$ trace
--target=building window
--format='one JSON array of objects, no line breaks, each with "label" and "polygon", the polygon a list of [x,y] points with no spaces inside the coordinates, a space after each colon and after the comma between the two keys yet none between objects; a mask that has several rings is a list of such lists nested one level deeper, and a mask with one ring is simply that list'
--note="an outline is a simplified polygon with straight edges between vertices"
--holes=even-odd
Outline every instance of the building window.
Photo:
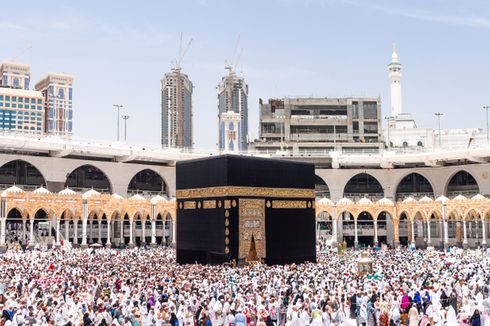
[{"label": "building window", "polygon": [[408,144],[405,140],[402,145],[404,148],[408,147]]},{"label": "building window", "polygon": [[424,147],[424,146],[422,141],[418,141],[417,146],[420,147]]}]

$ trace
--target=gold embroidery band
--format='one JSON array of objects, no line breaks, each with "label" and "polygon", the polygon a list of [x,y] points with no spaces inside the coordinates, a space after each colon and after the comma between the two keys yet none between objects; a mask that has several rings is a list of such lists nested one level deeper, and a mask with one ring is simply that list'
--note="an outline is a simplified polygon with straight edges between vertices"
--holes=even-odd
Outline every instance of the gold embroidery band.
[{"label": "gold embroidery band", "polygon": [[196,202],[194,201],[188,201],[184,202],[184,209],[196,209]]},{"label": "gold embroidery band", "polygon": [[203,208],[206,209],[215,209],[216,207],[216,201],[214,200],[207,200],[203,201]]},{"label": "gold embroidery band", "polygon": [[291,209],[303,209],[307,208],[307,202],[305,201],[295,201],[277,200],[273,200],[272,203],[272,208]]},{"label": "gold embroidery band", "polygon": [[239,196],[266,197],[279,198],[315,198],[315,193],[313,189],[278,188],[258,187],[227,186],[222,186],[220,187],[214,187],[190,189],[177,190],[176,195],[177,199],[207,198],[214,197]]}]

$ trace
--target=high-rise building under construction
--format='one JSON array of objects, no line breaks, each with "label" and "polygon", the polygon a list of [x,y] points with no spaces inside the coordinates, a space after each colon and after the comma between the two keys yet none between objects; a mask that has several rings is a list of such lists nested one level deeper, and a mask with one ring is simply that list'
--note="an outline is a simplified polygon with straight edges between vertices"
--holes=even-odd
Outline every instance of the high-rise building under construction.
[{"label": "high-rise building under construction", "polygon": [[232,152],[242,151],[247,149],[248,126],[248,87],[243,78],[236,75],[230,65],[225,68],[229,71],[227,76],[223,77],[217,88],[218,92],[219,142],[219,149]]},{"label": "high-rise building under construction", "polygon": [[180,68],[174,68],[171,72],[167,73],[161,81],[161,143],[163,147],[182,148],[189,148],[193,146],[192,129],[192,99],[193,85],[187,75],[182,73]]}]

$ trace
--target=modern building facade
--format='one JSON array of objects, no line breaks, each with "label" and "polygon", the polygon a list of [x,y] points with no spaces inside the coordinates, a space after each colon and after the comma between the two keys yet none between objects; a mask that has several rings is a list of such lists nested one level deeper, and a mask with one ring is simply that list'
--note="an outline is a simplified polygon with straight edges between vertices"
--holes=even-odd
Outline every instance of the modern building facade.
[{"label": "modern building facade", "polygon": [[73,126],[73,83],[74,77],[70,75],[58,73],[50,73],[35,85],[35,90],[42,92],[44,100],[45,119],[44,132],[49,134],[53,134],[65,136],[72,134]]},{"label": "modern building facade", "polygon": [[[247,149],[248,139],[248,86],[243,78],[236,75],[231,67],[227,65],[228,75],[224,77],[217,87],[218,91],[218,106],[219,128],[219,149],[229,151],[242,151]],[[230,122],[236,123],[236,127],[230,135],[225,134],[230,128]],[[231,139],[230,136],[236,137],[236,140]],[[238,121],[235,119],[238,117]]]},{"label": "modern building facade", "polygon": [[27,133],[42,134],[44,131],[44,112],[43,97],[42,93],[36,91],[12,88],[0,87],[0,130],[7,131],[11,131]]},{"label": "modern building facade", "polygon": [[193,85],[188,76],[182,73],[179,67],[164,75],[166,76],[161,80],[161,143],[163,147],[178,148],[191,148],[193,144],[192,117],[192,101]]},{"label": "modern building facade", "polygon": [[264,103],[260,99],[260,120],[259,141],[254,144],[255,149],[260,152],[284,151],[289,152],[326,152],[339,150],[345,152],[361,150],[377,150],[382,146],[381,107],[380,98],[286,98],[282,99],[269,99],[268,103]]},{"label": "modern building facade", "polygon": [[31,80],[30,71],[30,65],[13,62],[3,62],[0,66],[0,87],[8,87],[18,89],[29,90],[30,78]]}]

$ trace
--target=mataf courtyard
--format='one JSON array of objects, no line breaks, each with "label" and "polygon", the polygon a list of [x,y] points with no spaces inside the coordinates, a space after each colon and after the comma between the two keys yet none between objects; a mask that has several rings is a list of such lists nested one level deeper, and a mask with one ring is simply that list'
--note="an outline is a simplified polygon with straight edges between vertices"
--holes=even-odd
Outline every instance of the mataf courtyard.
[{"label": "mataf courtyard", "polygon": [[176,265],[173,248],[87,249],[64,247],[60,249],[38,250],[9,250],[0,256],[0,308],[3,312],[1,321],[6,325],[258,325],[418,325],[487,325],[490,321],[489,279],[490,271],[490,258],[485,250],[455,248],[449,251],[395,249],[365,252],[372,258],[373,270],[368,274],[358,273],[362,251],[349,249],[340,255],[334,250],[318,252],[318,262],[293,265],[269,266],[258,263],[241,267],[226,265]]}]

